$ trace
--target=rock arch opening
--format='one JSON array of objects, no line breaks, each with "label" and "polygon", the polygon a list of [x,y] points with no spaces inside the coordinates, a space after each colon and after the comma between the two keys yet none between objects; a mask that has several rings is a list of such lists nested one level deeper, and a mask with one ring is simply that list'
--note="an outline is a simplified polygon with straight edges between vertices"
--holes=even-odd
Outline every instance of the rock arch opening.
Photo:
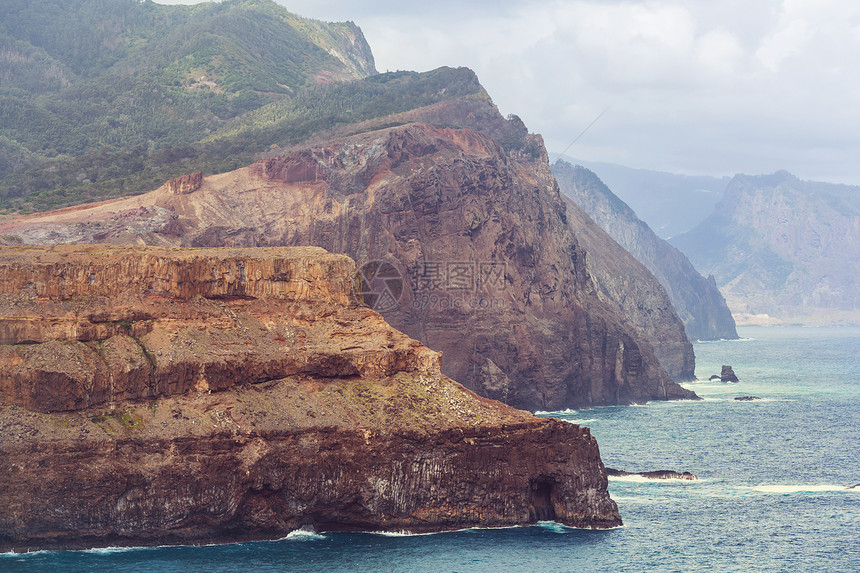
[{"label": "rock arch opening", "polygon": [[531,482],[530,517],[530,521],[555,521],[556,515],[554,504],[556,482],[553,478],[541,477]]}]

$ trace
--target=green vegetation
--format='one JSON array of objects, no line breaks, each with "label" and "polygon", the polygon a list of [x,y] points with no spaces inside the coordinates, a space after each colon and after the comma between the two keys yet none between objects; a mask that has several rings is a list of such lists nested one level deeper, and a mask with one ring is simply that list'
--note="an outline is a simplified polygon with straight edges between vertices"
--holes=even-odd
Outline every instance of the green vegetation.
[{"label": "green vegetation", "polygon": [[132,429],[142,429],[145,424],[142,414],[133,408],[129,407],[122,410],[105,411],[90,417],[90,421],[101,426],[110,425],[112,421],[117,424],[120,428],[131,430]]},{"label": "green vegetation", "polygon": [[166,6],[140,0],[5,0],[9,6],[0,22],[0,212],[31,212],[151,191],[168,179],[199,170],[208,175],[240,168],[268,154],[324,134],[346,135],[415,120],[398,115],[444,101],[459,102],[443,110],[427,111],[420,120],[451,127],[480,126],[508,150],[534,155],[541,150],[525,140],[526,128],[517,117],[502,120],[494,109],[488,114],[489,99],[471,70],[444,68],[425,73],[399,72],[375,75],[370,50],[354,23],[329,24],[295,16],[270,0],[230,0],[186,6]]},{"label": "green vegetation", "polygon": [[[292,95],[321,81],[345,81],[373,71],[372,57],[358,29],[352,24],[331,25],[298,18],[270,0],[232,0],[188,6],[166,6],[139,0],[5,0],[0,28],[0,207],[17,210],[36,210],[148,190],[170,177],[204,167],[210,172],[239,166],[229,157],[238,150],[247,157],[254,152],[224,142],[202,146],[197,143],[214,134],[230,120]],[[343,51],[357,37],[358,52],[346,65],[329,50]]]}]

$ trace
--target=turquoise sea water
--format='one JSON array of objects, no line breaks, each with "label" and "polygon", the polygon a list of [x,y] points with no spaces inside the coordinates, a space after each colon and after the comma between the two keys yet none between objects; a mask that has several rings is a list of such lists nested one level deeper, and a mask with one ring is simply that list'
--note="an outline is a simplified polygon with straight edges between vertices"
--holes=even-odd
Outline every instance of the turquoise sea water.
[{"label": "turquoise sea water", "polygon": [[[610,488],[626,526],[608,531],[580,531],[545,522],[539,526],[493,530],[471,530],[430,535],[324,534],[297,531],[281,541],[202,547],[176,547],[0,555],[0,571],[102,572],[137,571],[157,572],[410,571],[444,572],[573,571],[703,571],[860,571],[860,489],[845,489],[860,482],[860,328],[750,328],[739,328],[743,341],[695,343],[698,378],[705,380],[730,363],[742,382],[733,385],[703,382],[688,384],[705,400],[698,402],[675,402],[552,413],[558,417],[592,427],[607,466],[630,470],[676,469],[698,474],[699,481],[653,481],[631,478],[610,480]],[[761,401],[737,402],[735,396],[760,395]]]}]

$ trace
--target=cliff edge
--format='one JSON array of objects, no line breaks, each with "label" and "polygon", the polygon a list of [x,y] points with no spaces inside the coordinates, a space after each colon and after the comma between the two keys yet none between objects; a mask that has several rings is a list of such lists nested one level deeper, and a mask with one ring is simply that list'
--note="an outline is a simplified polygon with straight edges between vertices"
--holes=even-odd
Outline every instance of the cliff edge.
[{"label": "cliff edge", "polygon": [[551,519],[576,527],[603,528],[621,524],[595,441],[587,428],[534,416],[473,394],[440,373],[440,355],[394,329],[357,298],[355,265],[349,258],[316,248],[192,249],[65,245],[0,248],[0,466],[0,550],[230,541],[279,537],[301,526],[323,530],[393,530],[430,531],[476,526],[516,525]]}]

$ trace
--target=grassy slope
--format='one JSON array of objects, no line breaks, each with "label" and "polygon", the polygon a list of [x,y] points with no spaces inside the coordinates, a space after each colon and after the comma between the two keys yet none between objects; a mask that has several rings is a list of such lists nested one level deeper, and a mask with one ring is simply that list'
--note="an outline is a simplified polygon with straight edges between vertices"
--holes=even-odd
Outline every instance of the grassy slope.
[{"label": "grassy slope", "polygon": [[[6,0],[0,32],[0,206],[14,210],[30,211],[148,190],[166,178],[197,169],[224,170],[241,165],[231,158],[239,148],[233,144],[197,146],[233,119],[326,82],[342,81],[372,72],[372,56],[358,29],[352,24],[326,24],[296,17],[270,0],[235,0],[191,6],[166,6],[132,0]],[[239,152],[252,153],[245,139]],[[340,51],[341,59],[329,53],[329,49]],[[271,142],[261,142],[253,148],[267,147]]]}]

